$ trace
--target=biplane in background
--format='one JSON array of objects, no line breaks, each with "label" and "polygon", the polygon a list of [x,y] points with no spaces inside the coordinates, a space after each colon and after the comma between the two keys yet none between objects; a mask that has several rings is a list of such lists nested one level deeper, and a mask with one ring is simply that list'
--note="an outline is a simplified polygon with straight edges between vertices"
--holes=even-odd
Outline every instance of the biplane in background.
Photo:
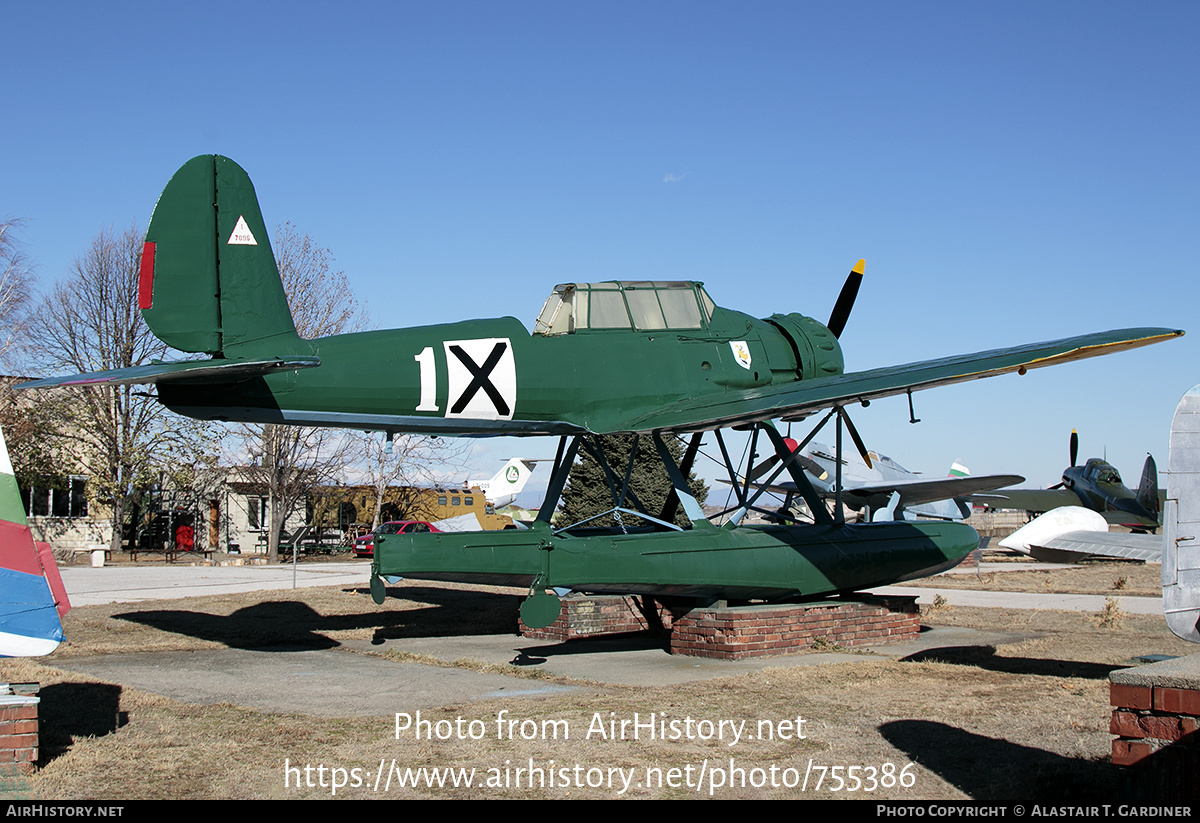
[{"label": "biplane in background", "polygon": [[[830,516],[770,421],[797,420],[828,409],[818,428],[833,417],[858,440],[843,407],[884,397],[1138,347],[1180,336],[1182,331],[1156,328],[1127,329],[847,374],[839,342],[861,282],[863,261],[853,267],[827,323],[794,313],[760,319],[716,305],[700,283],[647,281],[563,284],[555,288],[530,332],[512,317],[303,340],[297,336],[252,183],[244,170],[228,158],[206,154],[189,161],[173,175],[156,205],[143,251],[139,297],[143,317],[155,335],[176,349],[210,357],[29,382],[23,388],[112,383],[155,383],[159,402],[181,414],[204,419],[325,426],[444,435],[561,435],[540,519],[528,531],[408,535],[381,539],[373,563],[373,595],[383,599],[381,575],[529,586],[534,593],[521,608],[527,625],[548,625],[560,606],[547,587],[705,599],[814,597],[928,575],[953,565],[978,545],[975,530],[960,523],[882,523],[852,526]],[[748,428],[767,439],[814,512],[822,512],[812,526],[741,526],[737,517],[719,529],[707,520],[684,482],[703,433],[726,427]],[[644,525],[638,529],[594,530],[585,523],[552,527],[550,519],[579,448],[591,450],[607,470],[615,512],[636,511]],[[630,432],[651,439],[676,492],[656,513],[629,488],[630,466],[608,466],[599,435]],[[662,438],[687,435],[683,461],[677,464]],[[691,528],[671,522],[681,505]]]},{"label": "biplane in background", "polygon": [[[1023,482],[1024,478],[1018,475],[996,475],[974,476],[956,460],[946,477],[931,477],[907,469],[891,458],[872,450],[862,455],[852,450],[838,455],[838,450],[821,443],[801,443],[785,437],[788,448],[799,453],[797,459],[811,484],[825,500],[861,513],[866,521],[888,521],[921,518],[945,520],[964,520],[971,515],[970,495]],[[753,489],[762,489],[785,498],[777,514],[787,520],[799,488],[792,480],[783,480],[766,486],[756,480],[776,465],[779,460],[771,455],[740,481],[739,500]]]}]

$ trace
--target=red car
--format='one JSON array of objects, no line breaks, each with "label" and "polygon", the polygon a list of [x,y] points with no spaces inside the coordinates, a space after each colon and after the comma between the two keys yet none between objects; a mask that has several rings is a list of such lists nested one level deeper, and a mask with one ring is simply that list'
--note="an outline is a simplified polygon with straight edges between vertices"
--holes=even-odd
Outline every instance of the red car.
[{"label": "red car", "polygon": [[353,549],[356,556],[363,557],[373,557],[374,545],[374,538],[376,534],[382,535],[427,532],[439,532],[436,527],[426,521],[390,521],[381,524],[371,532],[356,539]]}]

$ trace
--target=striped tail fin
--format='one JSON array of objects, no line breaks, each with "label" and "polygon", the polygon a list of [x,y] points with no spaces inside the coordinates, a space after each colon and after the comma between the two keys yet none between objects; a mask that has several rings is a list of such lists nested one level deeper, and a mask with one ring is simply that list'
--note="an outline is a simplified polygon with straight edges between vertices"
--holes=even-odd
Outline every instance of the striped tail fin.
[{"label": "striped tail fin", "polygon": [[47,544],[36,544],[26,520],[17,484],[2,433],[0,431],[0,656],[27,657],[46,655],[54,651],[63,638],[61,618],[70,607],[52,553]]}]

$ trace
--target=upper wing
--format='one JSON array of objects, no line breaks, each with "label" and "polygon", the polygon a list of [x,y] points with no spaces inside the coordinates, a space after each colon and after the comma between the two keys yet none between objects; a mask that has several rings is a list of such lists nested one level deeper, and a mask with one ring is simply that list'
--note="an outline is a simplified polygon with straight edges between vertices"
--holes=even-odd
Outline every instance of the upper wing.
[{"label": "upper wing", "polygon": [[889,495],[896,491],[900,492],[902,505],[906,507],[963,497],[979,492],[1000,488],[1016,483],[1023,482],[1024,478],[1014,475],[951,477],[902,481],[900,480],[875,484],[866,484],[849,488],[855,495],[866,496],[881,494]]},{"label": "upper wing", "polygon": [[[984,491],[1001,488],[1025,480],[1019,475],[992,475],[985,476],[949,477],[928,479],[896,480],[865,484],[859,484],[849,480],[844,489],[846,493],[865,498],[877,495],[887,496],[899,491],[903,506],[911,506],[963,497]],[[792,480],[768,485],[750,483],[751,487],[757,489],[762,488],[778,494],[795,493],[796,487]],[[832,489],[831,479],[828,487]]]},{"label": "upper wing", "polygon": [[656,430],[688,431],[756,422],[777,418],[800,418],[820,409],[1013,372],[1023,373],[1028,370],[1149,345],[1182,336],[1184,331],[1159,328],[1137,328],[1112,331],[866,371],[804,380],[761,388],[728,392],[719,396],[699,397],[677,402],[631,420],[623,431],[646,432]]}]

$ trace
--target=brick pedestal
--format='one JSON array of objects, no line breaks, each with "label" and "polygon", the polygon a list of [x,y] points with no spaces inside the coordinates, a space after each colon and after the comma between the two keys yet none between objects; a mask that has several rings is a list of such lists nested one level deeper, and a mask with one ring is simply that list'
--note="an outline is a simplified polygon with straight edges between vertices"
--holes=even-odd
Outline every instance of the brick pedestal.
[{"label": "brick pedestal", "polygon": [[1133,767],[1140,772],[1139,784],[1149,799],[1200,803],[1200,786],[1195,779],[1200,773],[1200,654],[1133,668],[1115,671],[1110,676],[1110,703],[1113,708],[1110,721],[1110,732],[1116,736],[1112,743],[1112,760],[1114,764]]},{"label": "brick pedestal", "polygon": [[[649,622],[639,607],[640,597],[612,595],[593,596],[571,595],[562,599],[564,606],[559,618],[550,626],[543,629],[529,629],[521,622],[519,629],[522,636],[530,638],[563,641],[577,638],[643,631],[658,627]],[[671,624],[671,615],[660,608],[656,610],[663,626],[669,628]]]},{"label": "brick pedestal", "polygon": [[533,630],[520,626],[523,637],[563,641],[583,637],[633,632],[662,627],[670,632],[670,649],[673,654],[730,659],[791,654],[819,645],[852,647],[915,639],[919,633],[919,614],[914,597],[879,597],[863,595],[854,601],[832,600],[803,604],[714,607],[674,613],[659,606],[649,620],[639,607],[640,598],[617,596],[571,596],[563,599],[564,607],[561,616],[547,629]]},{"label": "brick pedestal", "polygon": [[873,597],[864,595],[857,601],[835,600],[793,605],[759,605],[695,610],[675,619],[671,634],[671,651],[676,654],[725,659],[737,659],[791,654],[819,645],[852,647],[915,639],[919,633],[919,614],[914,597]]},{"label": "brick pedestal", "polygon": [[31,771],[38,757],[38,709],[40,698],[29,696],[6,694],[0,694],[0,771],[14,771],[27,772]]}]

